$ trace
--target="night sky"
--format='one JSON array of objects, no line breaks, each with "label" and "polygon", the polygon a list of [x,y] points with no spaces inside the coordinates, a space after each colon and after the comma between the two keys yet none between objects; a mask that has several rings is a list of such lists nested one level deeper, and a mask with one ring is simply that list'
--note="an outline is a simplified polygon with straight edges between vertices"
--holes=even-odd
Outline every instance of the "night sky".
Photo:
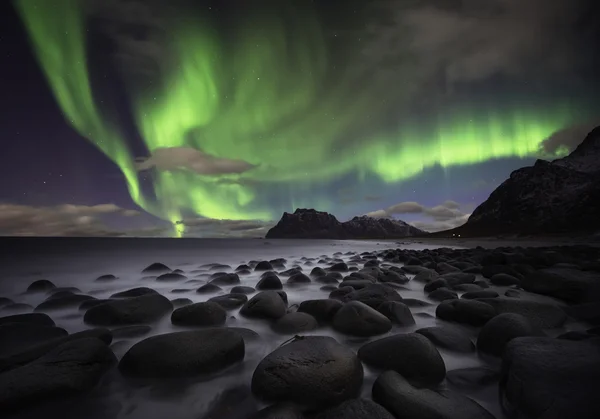
[{"label": "night sky", "polygon": [[331,212],[341,221],[363,214],[400,218],[430,232],[458,226],[515,169],[532,164],[536,158],[554,159],[571,151],[591,128],[600,124],[600,3],[596,0],[339,0],[215,0],[211,1],[145,0],[23,0],[0,2],[0,140],[0,235],[82,235],[260,237],[287,211],[306,207]]}]

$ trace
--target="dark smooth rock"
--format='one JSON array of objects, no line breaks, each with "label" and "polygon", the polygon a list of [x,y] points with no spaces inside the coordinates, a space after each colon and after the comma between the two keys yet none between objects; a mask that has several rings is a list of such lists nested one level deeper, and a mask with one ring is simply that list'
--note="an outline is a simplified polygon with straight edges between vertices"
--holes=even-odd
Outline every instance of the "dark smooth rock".
[{"label": "dark smooth rock", "polygon": [[592,338],[596,337],[595,336],[594,334],[590,334],[582,331],[570,331],[565,333],[558,336],[557,335],[557,339],[564,339],[573,341],[577,341],[586,340]]},{"label": "dark smooth rock", "polygon": [[596,325],[600,325],[600,302],[593,302],[591,303],[586,303],[568,306],[564,309],[567,314],[575,319]]},{"label": "dark smooth rock", "polygon": [[187,298],[176,298],[172,300],[171,301],[171,302],[174,308],[177,308],[189,305],[189,304],[193,304],[193,302],[191,299]]},{"label": "dark smooth rock", "polygon": [[248,419],[305,419],[303,412],[296,406],[292,404],[288,403],[278,403],[262,409],[254,415]]},{"label": "dark smooth rock", "polygon": [[475,345],[467,334],[455,327],[446,326],[442,327],[428,327],[416,330],[415,332],[424,336],[437,346],[448,350],[467,353],[475,351]]},{"label": "dark smooth rock", "polygon": [[167,298],[159,294],[151,294],[142,296],[115,300],[90,308],[84,315],[84,320],[86,323],[100,326],[112,326],[151,323],[157,321],[173,310],[173,305]]},{"label": "dark smooth rock", "polygon": [[24,314],[19,314],[1,317],[0,318],[0,325],[11,323],[19,323],[34,324],[44,326],[54,326],[55,322],[47,314],[41,313],[26,313]]},{"label": "dark smooth rock", "polygon": [[284,345],[267,355],[258,365],[252,377],[252,390],[255,395],[262,399],[269,401],[287,401],[314,407],[334,405],[358,395],[363,381],[363,368],[361,363],[354,352],[331,337],[319,336],[309,336]]},{"label": "dark smooth rock", "polygon": [[354,288],[350,287],[346,287],[344,286],[333,291],[329,294],[329,298],[332,299],[336,299],[342,301],[342,297],[346,295],[355,291]]},{"label": "dark smooth rock", "polygon": [[410,281],[405,275],[397,273],[397,272],[389,270],[388,270],[378,277],[379,281],[384,283],[388,282],[400,284],[405,284],[409,282]]},{"label": "dark smooth rock", "polygon": [[600,273],[594,272],[563,268],[549,268],[536,271],[524,277],[520,285],[527,291],[550,296],[563,300],[570,303],[580,303],[600,300]]},{"label": "dark smooth rock", "polygon": [[218,394],[210,403],[205,413],[197,419],[247,419],[253,417],[258,411],[258,405],[254,398],[248,385],[244,384],[240,384],[226,389]]},{"label": "dark smooth rock", "polygon": [[497,384],[500,378],[500,373],[487,367],[473,367],[471,368],[456,369],[447,372],[446,377],[447,381],[456,387],[463,389],[479,389],[482,387]]},{"label": "dark smooth rock", "polygon": [[482,291],[482,289],[480,286],[473,283],[468,283],[470,284],[461,284],[454,286],[452,286],[452,290],[459,292],[475,292]]},{"label": "dark smooth rock", "polygon": [[48,280],[43,279],[41,280],[37,280],[31,283],[27,289],[27,292],[47,292],[52,290],[56,288],[55,284]]},{"label": "dark smooth rock", "polygon": [[239,284],[240,282],[239,276],[235,273],[227,273],[229,274],[222,275],[215,278],[210,281],[210,284],[221,286],[234,285]]},{"label": "dark smooth rock", "polygon": [[245,286],[234,286],[230,291],[231,294],[251,294],[255,292],[256,291],[253,287]]},{"label": "dark smooth rock", "polygon": [[240,310],[240,314],[246,317],[255,318],[278,319],[284,316],[287,311],[286,303],[280,294],[275,291],[262,291],[255,295],[247,302],[244,305]]},{"label": "dark smooth rock", "polygon": [[159,275],[156,279],[156,281],[164,282],[179,281],[187,279],[187,277],[186,276],[179,273],[171,272],[167,273],[166,273]]},{"label": "dark smooth rock", "polygon": [[281,281],[277,275],[273,273],[274,274],[263,277],[257,284],[255,289],[259,290],[279,290],[283,288]]},{"label": "dark smooth rock", "polygon": [[277,320],[272,326],[273,330],[278,333],[285,334],[294,334],[313,330],[318,327],[318,323],[316,319],[308,313],[300,312],[293,312],[285,315]]},{"label": "dark smooth rock", "polygon": [[403,297],[402,302],[403,303],[409,307],[424,307],[431,306],[432,304],[428,302],[417,299],[409,298],[404,298]]},{"label": "dark smooth rock", "polygon": [[347,272],[348,270],[348,265],[344,262],[340,262],[332,265],[328,268],[329,271],[340,272]]},{"label": "dark smooth rock", "polygon": [[208,301],[210,302],[201,302],[184,306],[174,310],[171,316],[171,321],[173,325],[192,326],[220,326],[225,324],[227,314],[224,308],[215,302]]},{"label": "dark smooth rock", "polygon": [[552,328],[561,327],[565,322],[567,317],[565,313],[559,306],[552,304],[534,301],[500,297],[502,298],[482,299],[476,300],[491,305],[495,309],[497,314],[506,313],[513,313],[520,314],[529,319],[533,326],[544,328]]},{"label": "dark smooth rock", "polygon": [[346,401],[335,407],[322,412],[316,415],[313,419],[395,419],[393,415],[382,406],[368,399],[352,399]]},{"label": "dark smooth rock", "polygon": [[[374,282],[375,281],[364,279],[344,279],[339,285],[340,289],[342,287],[350,287],[356,290],[362,289],[367,287],[373,284]],[[353,278],[351,277],[346,277],[349,278]]]},{"label": "dark smooth rock", "polygon": [[458,393],[447,390],[443,391],[436,391],[429,389],[419,389],[411,385],[408,381],[395,371],[386,371],[377,378],[373,386],[372,393],[373,400],[383,406],[397,418],[416,419],[494,419],[494,416],[473,400]]},{"label": "dark smooth rock", "polygon": [[481,273],[483,277],[490,279],[495,275],[501,273],[510,275],[520,279],[523,277],[514,267],[508,265],[498,264],[494,264],[492,265],[487,265],[483,267]]},{"label": "dark smooth rock", "polygon": [[439,288],[429,294],[428,297],[429,298],[435,301],[444,302],[442,301],[458,299],[458,295],[457,293],[446,288]]},{"label": "dark smooth rock", "polygon": [[72,294],[60,297],[52,298],[46,300],[35,307],[34,311],[42,311],[57,310],[74,307],[78,307],[83,302],[89,300],[95,300],[95,298],[87,295]]},{"label": "dark smooth rock", "polygon": [[377,311],[385,316],[393,323],[402,326],[407,326],[414,325],[415,321],[413,317],[409,307],[403,302],[393,301],[386,301],[377,306]]},{"label": "dark smooth rock", "polygon": [[457,300],[450,300],[440,303],[436,309],[436,317],[444,320],[467,324],[473,326],[482,326],[495,316],[497,314],[495,308],[488,304],[477,300],[460,299],[462,300],[455,299]]},{"label": "dark smooth rock", "polygon": [[169,333],[150,337],[137,343],[124,355],[119,364],[119,368],[122,373],[129,376],[148,378],[176,378],[191,377],[204,374],[214,373],[243,360],[245,353],[244,340],[240,334],[228,328],[211,328],[198,330]]},{"label": "dark smooth rock", "polygon": [[486,289],[490,288],[490,284],[487,281],[483,280],[475,280],[473,284],[477,285],[482,288],[485,289]]},{"label": "dark smooth rock", "polygon": [[256,271],[265,271],[272,270],[273,268],[272,264],[267,261],[261,261],[259,262],[258,262],[254,269]]},{"label": "dark smooth rock", "polygon": [[8,304],[4,306],[0,309],[0,311],[6,312],[17,313],[21,312],[20,313],[33,310],[33,308],[31,305],[23,303],[11,303],[13,304]]},{"label": "dark smooth rock", "polygon": [[472,283],[476,280],[476,275],[474,274],[459,272],[455,272],[453,273],[449,273],[441,275],[440,278],[445,279],[450,287],[455,286],[461,284],[465,284]]},{"label": "dark smooth rock", "polygon": [[53,349],[38,359],[28,364],[0,374],[0,408],[4,414],[47,402],[74,398],[83,395],[93,388],[116,361],[115,356],[105,343],[95,338],[84,338],[67,342]]},{"label": "dark smooth rock", "polygon": [[498,315],[485,324],[478,335],[477,344],[478,350],[485,353],[496,356],[501,356],[508,342],[514,338],[528,336],[540,336],[540,331],[534,327],[528,319],[520,314],[510,313],[504,313]]},{"label": "dark smooth rock", "polygon": [[446,372],[445,364],[438,350],[430,340],[420,334],[409,333],[407,334],[398,334],[373,341],[362,346],[358,351],[359,358],[368,365],[384,370],[395,370],[416,386],[428,386],[437,384],[444,380]]},{"label": "dark smooth rock", "polygon": [[426,293],[430,293],[440,288],[448,288],[448,284],[446,280],[442,278],[438,278],[429,282],[425,285],[424,290]]},{"label": "dark smooth rock", "polygon": [[84,301],[79,305],[78,310],[84,311],[89,309],[89,308],[102,304],[106,302],[113,301],[112,299],[96,299],[92,300],[88,300]]},{"label": "dark smooth rock", "polygon": [[333,319],[332,324],[333,328],[338,331],[347,334],[357,336],[372,336],[382,334],[387,332],[391,329],[392,325],[391,321],[386,317],[374,309],[359,301],[351,301],[346,303],[338,310]]},{"label": "dark smooth rock", "polygon": [[157,263],[153,263],[144,269],[143,268],[142,273],[152,273],[167,272],[171,272],[172,270],[164,264],[156,262]]},{"label": "dark smooth rock", "polygon": [[494,275],[490,278],[490,282],[495,285],[501,286],[520,285],[521,280],[511,275],[504,273],[499,273]]},{"label": "dark smooth rock", "polygon": [[373,308],[378,307],[383,301],[402,301],[402,298],[396,290],[384,284],[373,284],[361,289],[353,291],[341,297],[341,302],[359,301]]},{"label": "dark smooth rock", "polygon": [[235,271],[242,271],[249,270],[251,269],[249,265],[245,264],[242,264],[237,267],[236,267]]},{"label": "dark smooth rock", "polygon": [[58,327],[33,323],[15,322],[17,323],[5,323],[0,325],[0,357],[10,356],[23,351],[33,346],[58,338],[64,337],[68,335],[67,331]]},{"label": "dark smooth rock", "polygon": [[14,301],[8,298],[4,297],[0,297],[0,307],[10,304],[13,304],[14,302]]},{"label": "dark smooth rock", "polygon": [[132,289],[116,293],[110,296],[110,298],[123,298],[138,297],[146,295],[155,295],[159,293],[153,289],[145,287],[138,287]]},{"label": "dark smooth rock", "polygon": [[506,347],[503,357],[500,385],[502,400],[506,409],[516,415],[533,418],[551,417],[556,418],[594,419],[600,417],[600,405],[598,401],[598,390],[600,383],[600,339],[591,339],[583,341],[573,341],[541,337],[520,337],[510,341]]},{"label": "dark smooth rock", "polygon": [[311,276],[316,278],[317,277],[322,277],[327,275],[327,273],[323,268],[319,267],[316,267],[311,270],[310,275]]},{"label": "dark smooth rock", "polygon": [[302,273],[302,268],[298,267],[294,267],[296,268],[291,268],[286,270],[279,273],[279,275],[289,277],[296,274]]},{"label": "dark smooth rock", "polygon": [[[504,294],[506,297],[515,298],[520,298],[521,294],[516,290],[508,289],[510,290],[506,290]],[[486,298],[488,297],[484,297],[482,298]]]},{"label": "dark smooth rock", "polygon": [[232,310],[240,307],[244,305],[248,301],[248,297],[244,294],[238,293],[232,293],[224,295],[213,297],[207,301],[213,302],[218,304],[226,310]]},{"label": "dark smooth rock", "polygon": [[425,269],[415,275],[412,280],[417,282],[428,283],[438,278],[440,276],[439,275],[436,271],[428,269]]},{"label": "dark smooth rock", "polygon": [[306,300],[299,305],[298,312],[302,312],[307,313],[314,317],[319,323],[327,323],[331,321],[337,312],[344,304],[338,300],[332,299],[320,299],[318,300]]},{"label": "dark smooth rock", "polygon": [[461,298],[466,299],[490,298],[495,298],[499,297],[499,295],[496,291],[490,290],[479,290],[481,291],[477,291],[467,292],[461,295]]},{"label": "dark smooth rock", "polygon": [[214,293],[222,291],[222,288],[217,285],[212,283],[208,283],[208,284],[203,285],[196,290],[197,293],[201,294],[205,294]]},{"label": "dark smooth rock", "polygon": [[113,338],[118,339],[136,338],[149,334],[153,327],[146,325],[133,325],[131,326],[126,326],[117,328],[112,330],[112,334]]},{"label": "dark smooth rock", "polygon": [[297,285],[306,284],[311,282],[311,279],[306,275],[300,272],[296,273],[291,276],[290,276],[286,282],[289,285]]},{"label": "dark smooth rock", "polygon": [[108,282],[113,281],[118,279],[115,275],[111,274],[107,274],[99,276],[94,280],[97,282]]}]

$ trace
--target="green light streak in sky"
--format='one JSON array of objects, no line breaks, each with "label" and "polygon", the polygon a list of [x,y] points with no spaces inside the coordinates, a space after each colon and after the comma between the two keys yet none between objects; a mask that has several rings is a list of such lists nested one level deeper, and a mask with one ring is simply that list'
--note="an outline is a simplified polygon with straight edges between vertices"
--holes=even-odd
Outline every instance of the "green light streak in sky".
[{"label": "green light streak in sky", "polygon": [[[272,14],[249,16],[230,34],[227,43],[209,20],[179,19],[167,28],[167,45],[174,59],[153,89],[141,91],[132,88],[130,92],[136,124],[150,154],[159,148],[192,147],[219,158],[240,159],[257,166],[245,173],[215,176],[201,175],[188,170],[159,171],[153,176],[155,201],[142,195],[133,156],[120,132],[106,121],[94,100],[87,64],[85,17],[79,0],[17,0],[16,5],[30,36],[36,55],[62,112],[78,133],[93,143],[123,171],[132,200],[148,212],[174,223],[176,236],[184,233],[183,224],[175,224],[186,213],[191,212],[204,217],[224,219],[275,219],[279,216],[267,202],[260,202],[255,184],[289,183],[291,204],[304,203],[310,207],[311,185],[332,181],[353,172],[363,179],[372,173],[388,184],[407,180],[436,165],[447,167],[481,163],[492,159],[535,156],[542,140],[575,121],[569,109],[513,109],[509,112],[480,110],[447,114],[430,128],[407,123],[395,132],[383,131],[380,117],[402,103],[401,93],[376,77],[356,79],[350,67],[329,74],[328,52],[320,25],[308,10],[296,10],[298,18],[289,21]],[[356,138],[357,132],[370,132],[361,141]],[[319,202],[321,210],[328,207],[328,202]]]}]

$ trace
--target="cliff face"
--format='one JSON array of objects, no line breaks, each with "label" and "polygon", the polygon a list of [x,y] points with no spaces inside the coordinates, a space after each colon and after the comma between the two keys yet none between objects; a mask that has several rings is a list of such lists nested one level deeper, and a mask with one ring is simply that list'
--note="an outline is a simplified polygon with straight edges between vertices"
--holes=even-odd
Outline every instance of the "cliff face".
[{"label": "cliff face", "polygon": [[475,209],[465,225],[449,231],[467,235],[517,233],[527,234],[560,233],[594,233],[600,229],[600,126],[588,134],[582,143],[567,157],[550,162],[539,160],[531,167],[525,167],[512,172],[509,178],[493,191],[489,198]]},{"label": "cliff face", "polygon": [[408,237],[426,233],[401,221],[379,218],[374,218],[366,216],[356,217],[349,221],[341,223],[332,215],[326,212],[317,211],[313,209],[297,209],[293,214],[285,212],[277,225],[268,231],[266,238],[304,238],[327,239],[379,239]]}]

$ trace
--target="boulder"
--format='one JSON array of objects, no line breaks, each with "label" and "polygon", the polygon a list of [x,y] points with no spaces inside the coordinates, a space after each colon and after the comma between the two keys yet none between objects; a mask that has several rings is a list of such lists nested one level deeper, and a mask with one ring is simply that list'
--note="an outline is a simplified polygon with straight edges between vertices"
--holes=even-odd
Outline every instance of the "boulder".
[{"label": "boulder", "polygon": [[378,278],[379,281],[385,283],[389,282],[399,284],[405,284],[409,282],[410,280],[404,275],[391,270],[386,270]]},{"label": "boulder", "polygon": [[461,284],[466,284],[473,283],[477,279],[475,274],[459,272],[452,272],[454,273],[449,273],[441,275],[440,278],[445,279],[449,286],[452,287]]},{"label": "boulder", "polygon": [[167,272],[171,272],[172,270],[168,267],[165,265],[161,263],[155,262],[148,266],[142,270],[142,273],[154,273]]},{"label": "boulder", "polygon": [[467,390],[476,390],[486,386],[497,384],[500,378],[499,372],[493,369],[486,367],[472,367],[470,368],[464,368],[452,370],[447,372],[446,379],[449,383],[456,387]]},{"label": "boulder", "polygon": [[506,273],[497,273],[490,278],[490,282],[495,285],[502,286],[520,285],[521,281],[517,278],[514,276],[510,275]]},{"label": "boulder", "polygon": [[329,409],[319,413],[313,419],[395,419],[393,415],[382,406],[368,399],[352,399],[344,402],[335,407]]},{"label": "boulder", "polygon": [[446,372],[445,363],[437,349],[430,340],[420,334],[410,333],[406,334],[398,334],[373,341],[362,346],[358,351],[359,358],[366,364],[382,370],[395,370],[412,383],[420,387],[425,386],[435,385],[444,380]]},{"label": "boulder", "polygon": [[41,280],[37,280],[31,283],[27,289],[27,292],[33,293],[34,292],[47,292],[52,290],[56,288],[55,284],[48,280],[43,279]]},{"label": "boulder", "polygon": [[64,337],[68,335],[67,331],[59,327],[42,325],[34,323],[5,323],[0,325],[0,357],[7,357],[24,351],[29,348],[54,339]]},{"label": "boulder", "polygon": [[95,298],[91,296],[78,294],[73,294],[71,293],[68,295],[50,297],[35,307],[34,311],[44,311],[57,310],[69,308],[74,307],[78,307],[82,302],[90,300],[95,300]]},{"label": "boulder", "polygon": [[257,263],[254,269],[256,271],[268,271],[273,269],[273,267],[271,263],[267,261],[261,261]]},{"label": "boulder", "polygon": [[475,351],[475,345],[467,334],[455,327],[446,326],[442,327],[428,327],[416,330],[415,332],[424,336],[437,346],[448,350],[467,353]]},{"label": "boulder", "polygon": [[402,298],[398,292],[392,288],[384,284],[371,284],[366,287],[358,290],[354,290],[346,294],[341,297],[341,302],[359,301],[373,308],[378,307],[383,301],[402,301]]},{"label": "boulder", "polygon": [[477,347],[479,351],[495,356],[501,356],[508,342],[514,338],[528,336],[539,336],[541,331],[535,328],[527,318],[519,314],[513,313],[504,313],[496,316],[484,325],[478,336],[477,343]]},{"label": "boulder", "polygon": [[357,396],[361,389],[363,378],[363,368],[361,363],[354,352],[331,337],[319,336],[308,336],[283,345],[268,355],[259,363],[254,372],[251,385],[253,393],[261,399],[268,401],[286,401],[313,407],[319,407],[338,404],[343,401]]},{"label": "boulder", "polygon": [[473,326],[482,326],[496,315],[496,310],[489,304],[477,300],[461,299],[455,299],[453,300],[443,301],[436,309],[436,317],[444,320],[467,324]]},{"label": "boulder", "polygon": [[253,287],[245,286],[235,286],[230,290],[230,294],[251,294],[255,292],[256,291]]},{"label": "boulder", "polygon": [[385,333],[391,329],[392,325],[391,321],[386,317],[374,309],[359,301],[351,301],[346,303],[338,310],[333,319],[332,325],[334,329],[340,332],[351,335],[364,337],[377,335]]},{"label": "boulder", "polygon": [[447,300],[451,300],[458,299],[458,295],[457,293],[446,288],[439,288],[429,294],[428,297],[432,300],[442,302]]},{"label": "boulder", "polygon": [[580,303],[600,300],[600,273],[591,271],[583,271],[574,269],[562,268],[549,268],[536,271],[525,276],[521,282],[521,286],[528,291],[557,298],[570,303]]},{"label": "boulder", "polygon": [[1,317],[0,318],[0,325],[11,323],[19,323],[34,324],[42,326],[54,326],[55,322],[47,314],[41,313],[26,313],[24,314],[19,314]]},{"label": "boulder", "polygon": [[255,318],[278,319],[284,316],[287,311],[286,303],[280,294],[275,291],[262,291],[255,295],[247,302],[243,306],[240,310],[240,314],[246,317]]},{"label": "boulder", "polygon": [[281,281],[275,273],[271,273],[273,274],[264,277],[257,283],[256,288],[258,290],[279,290],[283,288]]},{"label": "boulder", "polygon": [[458,393],[447,390],[437,391],[424,388],[420,389],[413,386],[408,381],[395,371],[386,371],[377,378],[373,386],[372,393],[373,400],[383,406],[397,418],[424,419],[494,419],[494,416],[473,400]]},{"label": "boulder", "polygon": [[391,322],[400,326],[407,326],[414,325],[415,321],[413,317],[409,307],[402,302],[394,301],[386,301],[377,306],[377,311],[387,317]]},{"label": "boulder", "polygon": [[197,293],[201,294],[205,294],[216,293],[222,291],[222,288],[217,285],[213,283],[208,283],[203,285],[196,290]]},{"label": "boulder", "polygon": [[430,293],[440,288],[448,288],[448,284],[446,280],[442,278],[438,278],[429,282],[425,285],[424,290],[426,293]]},{"label": "boulder", "polygon": [[436,271],[428,269],[424,269],[416,274],[413,278],[412,280],[417,282],[428,283],[434,280],[439,277],[439,275]]},{"label": "boulder", "polygon": [[67,342],[53,349],[38,359],[28,364],[0,374],[0,410],[5,414],[34,405],[39,405],[46,402],[70,399],[80,397],[95,386],[116,361],[115,356],[105,343],[95,338],[84,338]]},{"label": "boulder", "polygon": [[101,326],[113,326],[151,323],[157,321],[173,310],[173,306],[169,299],[159,294],[150,294],[136,297],[120,299],[111,301],[88,309],[84,316],[85,323]]},{"label": "boulder", "polygon": [[171,321],[173,325],[190,326],[220,326],[225,324],[227,315],[225,309],[220,305],[215,302],[207,301],[209,302],[201,302],[184,306],[174,310],[171,316]]},{"label": "boulder", "polygon": [[170,333],[153,336],[139,342],[129,349],[119,363],[119,369],[124,375],[143,378],[177,378],[190,377],[217,372],[242,360],[245,354],[244,340],[240,334],[228,328],[210,328],[206,329]]},{"label": "boulder", "polygon": [[499,297],[499,295],[496,291],[490,290],[482,290],[478,291],[475,291],[467,292],[461,295],[461,298],[466,299],[490,298],[495,298]]},{"label": "boulder", "polygon": [[600,338],[581,341],[574,341],[541,337],[520,337],[512,340],[507,344],[503,356],[500,386],[502,400],[506,409],[515,416],[535,418],[563,418],[594,419],[600,417],[600,405],[598,401],[598,389],[600,385]]},{"label": "boulder", "polygon": [[262,409],[248,419],[305,419],[303,412],[298,407],[293,404],[289,403],[278,403]]},{"label": "boulder", "polygon": [[240,307],[244,305],[248,301],[248,297],[244,294],[236,293],[231,293],[229,294],[213,297],[208,300],[210,302],[214,302],[218,304],[226,310],[232,310]]},{"label": "boulder", "polygon": [[275,332],[283,334],[294,334],[313,330],[318,327],[318,323],[316,319],[309,314],[302,312],[293,312],[285,315],[277,320],[272,327]]},{"label": "boulder", "polygon": [[542,328],[552,328],[561,327],[565,322],[567,318],[566,313],[558,306],[553,304],[527,300],[500,297],[502,298],[481,299],[477,300],[490,305],[494,308],[497,314],[508,313],[513,313],[520,314],[528,318],[532,325]]},{"label": "boulder", "polygon": [[146,295],[155,294],[159,293],[153,289],[145,287],[138,287],[131,289],[116,293],[110,296],[110,298],[123,298],[138,297]]},{"label": "boulder", "polygon": [[332,299],[320,299],[318,300],[307,300],[299,304],[298,312],[302,312],[307,313],[314,317],[319,323],[326,323],[331,321],[336,313],[344,304],[338,300]]},{"label": "boulder", "polygon": [[238,275],[235,273],[226,273],[226,274],[218,276],[211,280],[210,283],[211,284],[219,286],[224,286],[240,284],[240,280]]},{"label": "boulder", "polygon": [[306,275],[300,272],[299,272],[290,276],[286,282],[289,285],[297,285],[306,284],[311,282],[311,279]]}]

